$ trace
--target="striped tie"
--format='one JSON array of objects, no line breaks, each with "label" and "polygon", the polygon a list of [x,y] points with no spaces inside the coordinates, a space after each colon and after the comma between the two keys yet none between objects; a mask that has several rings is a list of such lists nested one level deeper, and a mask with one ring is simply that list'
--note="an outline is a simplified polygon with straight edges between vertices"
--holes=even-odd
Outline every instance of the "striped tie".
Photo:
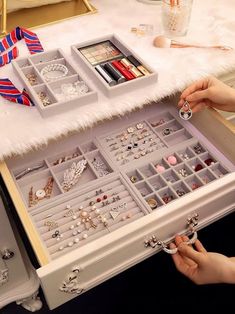
[{"label": "striped tie", "polygon": [[25,89],[21,92],[17,89],[9,79],[5,78],[4,79],[0,79],[0,95],[6,99],[12,102],[28,106],[34,106],[34,103],[33,103]]},{"label": "striped tie", "polygon": [[[17,42],[22,39],[24,39],[30,53],[33,54],[44,51],[42,46],[36,34],[26,29],[18,27],[16,27],[16,29],[9,33],[0,43],[0,53],[2,53],[12,47]],[[0,67],[11,62],[14,59],[18,57],[19,53],[17,47],[14,47],[13,49],[6,53],[1,56],[0,57]]]}]

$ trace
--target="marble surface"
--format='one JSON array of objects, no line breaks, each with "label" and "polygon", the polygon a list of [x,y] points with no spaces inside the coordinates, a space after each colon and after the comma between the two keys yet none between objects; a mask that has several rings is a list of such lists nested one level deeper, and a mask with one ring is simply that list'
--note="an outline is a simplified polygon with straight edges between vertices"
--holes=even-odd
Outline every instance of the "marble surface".
[{"label": "marble surface", "polygon": [[[61,48],[71,59],[79,72],[80,70],[71,56],[70,45],[111,33],[115,33],[149,64],[158,72],[159,77],[157,83],[148,88],[141,89],[122,95],[111,100],[107,98],[99,91],[99,102],[92,105],[88,105],[68,112],[43,119],[35,107],[22,106],[0,99],[0,132],[1,136],[0,153],[0,159],[6,158],[16,154],[24,154],[33,149],[41,149],[51,141],[76,130],[80,130],[90,127],[99,121],[112,118],[117,115],[122,116],[153,101],[158,101],[164,97],[182,90],[191,82],[209,74],[218,75],[235,69],[235,51],[226,52],[214,49],[169,49],[154,48],[152,42],[154,37],[163,33],[161,23],[161,6],[144,4],[136,0],[92,0],[91,3],[98,9],[99,13],[75,18],[55,24],[35,29],[45,50]],[[220,44],[235,47],[234,33],[235,25],[234,15],[235,5],[234,0],[194,0],[190,27],[187,36],[178,40],[190,43],[198,43],[206,45]],[[154,25],[154,31],[152,35],[139,37],[131,33],[130,29],[142,23],[146,23]],[[1,77],[8,77],[15,83],[18,88],[23,88],[14,73],[11,64],[1,68]],[[17,45],[20,51],[20,58],[30,54],[22,40]],[[85,75],[90,84],[96,87],[90,78]]]}]

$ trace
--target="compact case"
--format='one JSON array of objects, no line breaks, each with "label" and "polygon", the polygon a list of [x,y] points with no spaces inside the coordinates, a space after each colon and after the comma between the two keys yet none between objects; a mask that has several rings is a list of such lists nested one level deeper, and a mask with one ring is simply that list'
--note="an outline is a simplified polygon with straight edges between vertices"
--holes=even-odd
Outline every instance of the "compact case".
[{"label": "compact case", "polygon": [[[1,167],[1,173],[14,202],[18,213],[34,249],[41,267],[37,270],[49,307],[53,309],[105,280],[153,254],[162,248],[167,251],[167,243],[178,233],[190,233],[188,226],[197,225],[199,229],[232,211],[235,205],[234,191],[235,187],[234,165],[235,161],[234,151],[229,147],[232,139],[225,129],[208,113],[202,113],[199,120],[195,115],[194,124],[180,119],[177,110],[167,103],[153,105],[127,116],[123,119],[114,119],[97,126],[93,129],[50,144],[46,150],[34,152],[22,158],[13,158]],[[76,184],[67,191],[64,187],[64,173],[73,166],[85,161],[86,165]],[[53,183],[48,195],[42,195],[49,179],[53,177]],[[211,142],[218,135],[217,141],[223,153],[218,150]],[[32,195],[39,195],[35,202],[30,202],[30,190]],[[208,120],[213,127],[213,135],[208,128]],[[198,130],[207,132],[207,138]],[[223,139],[218,136],[224,134]]]}]

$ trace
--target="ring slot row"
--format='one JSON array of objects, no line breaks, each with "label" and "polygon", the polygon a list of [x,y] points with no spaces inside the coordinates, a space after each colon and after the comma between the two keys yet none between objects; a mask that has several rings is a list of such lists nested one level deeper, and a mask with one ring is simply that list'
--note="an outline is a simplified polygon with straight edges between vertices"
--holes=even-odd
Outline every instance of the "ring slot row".
[{"label": "ring slot row", "polygon": [[[90,188],[85,192],[77,193],[77,196],[74,196],[72,201],[67,202],[63,201],[57,201],[57,203],[47,207],[45,211],[32,215],[33,220],[40,235],[47,248],[52,259],[70,250],[74,247],[83,245],[103,235],[111,232],[147,214],[146,210],[140,206],[133,195],[132,191],[126,185],[125,181],[118,178],[111,181],[106,178],[106,184],[97,186],[97,191],[94,186]],[[87,222],[82,222],[83,214],[90,217]]]}]

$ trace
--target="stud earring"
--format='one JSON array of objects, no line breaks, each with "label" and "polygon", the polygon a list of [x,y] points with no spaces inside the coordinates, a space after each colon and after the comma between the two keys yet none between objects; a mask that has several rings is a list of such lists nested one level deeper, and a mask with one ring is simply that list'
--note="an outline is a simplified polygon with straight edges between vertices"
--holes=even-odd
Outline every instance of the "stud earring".
[{"label": "stud earring", "polygon": [[50,230],[54,229],[58,227],[58,223],[54,221],[50,220],[44,222],[44,226],[47,226],[48,227],[48,231],[52,231]]},{"label": "stud earring", "polygon": [[119,209],[114,208],[116,209],[109,210],[111,211],[109,212],[111,217],[112,217],[113,220],[117,219],[115,218],[121,213],[117,210]]},{"label": "stud earring", "polygon": [[180,189],[176,190],[177,195],[180,197],[181,197],[186,194],[184,190],[178,190]]},{"label": "stud earring", "polygon": [[210,166],[214,164],[215,163],[213,159],[211,158],[207,158],[209,159],[204,160],[204,163],[208,166]]},{"label": "stud earring", "polygon": [[136,127],[138,130],[143,129],[144,125],[142,123],[138,123],[137,122]]},{"label": "stud earring", "polygon": [[108,201],[103,201],[102,203],[102,207],[106,207],[105,206],[109,205],[109,201],[107,200]]},{"label": "stud earring", "polygon": [[104,190],[100,189],[96,191],[96,196],[97,196],[103,193],[103,191]]},{"label": "stud earring", "polygon": [[92,211],[96,210],[96,206],[94,201],[90,201],[89,203],[89,207],[90,206]]},{"label": "stud earring", "polygon": [[126,221],[124,220],[128,219],[132,217],[132,214],[130,213],[127,214],[122,216],[121,219],[122,221]]},{"label": "stud earring", "polygon": [[52,238],[57,238],[55,239],[60,240],[63,236],[64,235],[59,233],[61,232],[58,230],[54,230],[56,231],[52,234]]},{"label": "stud earring", "polygon": [[64,217],[72,217],[72,218],[74,221],[77,217],[76,213],[78,210],[69,209],[64,215]]},{"label": "stud earring", "polygon": [[157,173],[162,173],[166,170],[165,167],[160,164],[159,164],[155,165],[155,166]]},{"label": "stud earring", "polygon": [[133,127],[128,127],[127,130],[128,133],[133,133],[135,130],[135,128]]},{"label": "stud earring", "polygon": [[162,135],[165,136],[169,135],[174,131],[170,128],[166,128],[162,131]]},{"label": "stud earring", "polygon": [[163,202],[167,204],[168,203],[172,201],[174,199],[172,195],[165,193],[162,198]]},{"label": "stud earring", "polygon": [[177,160],[175,156],[173,155],[172,155],[168,157],[167,160],[170,165],[176,165],[177,164]]},{"label": "stud earring", "polygon": [[137,177],[136,176],[132,176],[131,175],[130,180],[132,183],[136,183],[137,181]]},{"label": "stud earring", "polygon": [[118,194],[115,198],[115,195],[112,200],[113,203],[120,200],[120,196]]},{"label": "stud earring", "polygon": [[201,170],[202,168],[203,170],[203,166],[200,164],[196,164],[198,165],[192,166],[192,167],[195,172],[197,172]]},{"label": "stud earring", "polygon": [[153,198],[151,198],[147,200],[147,202],[151,209],[156,209],[158,206],[157,200]]}]

